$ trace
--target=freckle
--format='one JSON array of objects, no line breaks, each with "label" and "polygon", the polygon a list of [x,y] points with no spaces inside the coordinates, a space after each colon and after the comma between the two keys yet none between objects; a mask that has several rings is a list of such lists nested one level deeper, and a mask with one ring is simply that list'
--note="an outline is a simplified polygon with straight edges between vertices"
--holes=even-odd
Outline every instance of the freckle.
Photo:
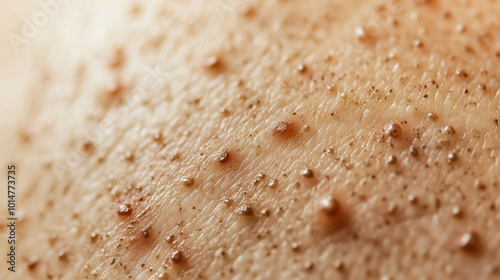
[{"label": "freckle", "polygon": [[92,242],[95,242],[99,235],[98,233],[94,232],[93,231],[90,235],[90,238]]},{"label": "freckle", "polygon": [[175,241],[175,236],[173,235],[171,235],[167,237],[166,240],[168,243],[173,243],[174,239]]},{"label": "freckle", "polygon": [[415,157],[419,155],[419,153],[417,148],[412,146],[411,148],[410,146],[410,155],[414,156]]},{"label": "freckle", "polygon": [[413,47],[417,47],[418,48],[423,46],[423,42],[421,40],[417,39],[413,41],[412,44]]},{"label": "freckle", "polygon": [[408,201],[412,204],[416,204],[417,200],[417,197],[415,195],[411,194],[408,196]]},{"label": "freckle", "polygon": [[476,233],[472,232],[468,232],[468,233],[463,234],[459,242],[461,248],[466,251],[472,251],[476,249],[478,245],[479,239]]},{"label": "freckle", "polygon": [[442,131],[444,135],[445,134],[455,134],[455,129],[451,126],[448,126],[444,127]]},{"label": "freckle", "polygon": [[401,128],[398,124],[392,123],[394,124],[388,124],[385,128],[385,132],[388,136],[396,138],[400,136],[401,132]]},{"label": "freckle", "polygon": [[226,163],[229,159],[230,155],[229,150],[226,149],[221,151],[217,154],[216,159],[219,163]]},{"label": "freckle", "polygon": [[239,214],[249,216],[253,214],[253,211],[251,207],[244,205],[245,206],[241,206],[238,210],[238,212]]},{"label": "freckle", "polygon": [[128,161],[132,161],[134,160],[134,156],[133,153],[129,152],[126,152],[125,157],[126,160]]},{"label": "freckle", "polygon": [[335,216],[339,211],[340,207],[338,202],[334,197],[328,196],[329,197],[322,198],[320,201],[320,207],[321,211],[322,211],[330,216]]},{"label": "freckle", "polygon": [[28,261],[27,264],[29,270],[30,268],[30,270],[35,268],[38,263],[39,259],[37,256],[31,256]]},{"label": "freckle", "polygon": [[459,69],[454,73],[458,76],[461,77],[465,78],[469,75],[464,71],[465,70]]},{"label": "freckle", "polygon": [[257,174],[253,182],[254,186],[255,185],[259,184],[265,177],[265,174],[262,172],[261,172]]},{"label": "freckle", "polygon": [[393,155],[390,155],[387,160],[387,163],[390,164],[395,164],[397,161],[397,157]]},{"label": "freckle", "polygon": [[89,140],[88,140],[84,142],[82,146],[82,150],[87,153],[92,153],[94,149],[94,143]]},{"label": "freckle", "polygon": [[447,156],[448,163],[452,163],[456,161],[458,158],[458,156],[454,153],[449,153]]},{"label": "freckle", "polygon": [[276,124],[273,130],[273,135],[281,135],[292,130],[291,126],[292,124],[288,122],[280,122]]},{"label": "freckle", "polygon": [[297,67],[297,69],[299,72],[303,72],[302,73],[307,71],[307,67],[303,64],[299,64]]},{"label": "freckle", "polygon": [[233,204],[234,200],[230,198],[224,198],[222,201],[225,206],[231,206]]},{"label": "freckle", "polygon": [[150,227],[147,227],[140,230],[140,231],[144,238],[146,238],[146,239],[150,237]]},{"label": "freckle", "polygon": [[120,204],[118,207],[118,211],[117,209],[118,214],[123,215],[129,215],[131,212],[130,204],[126,203],[124,204]]},{"label": "freckle", "polygon": [[479,181],[476,181],[474,185],[476,189],[480,190],[484,190],[486,189],[486,185]]},{"label": "freckle", "polygon": [[300,171],[300,175],[307,178],[312,178],[314,176],[314,172],[311,169],[307,168],[305,169],[304,169]]},{"label": "freckle", "polygon": [[342,271],[344,269],[344,265],[342,261],[336,260],[333,265],[334,265],[334,268],[339,271]]},{"label": "freckle", "polygon": [[190,177],[183,177],[185,178],[181,178],[181,181],[184,186],[189,187],[190,187],[194,185],[194,179]]},{"label": "freckle", "polygon": [[452,212],[453,216],[457,217],[461,217],[462,215],[462,211],[460,207],[459,206],[455,206],[452,208]]},{"label": "freckle", "polygon": [[304,264],[304,269],[308,271],[310,271],[314,268],[314,264],[312,262],[308,261]]},{"label": "freckle", "polygon": [[435,114],[431,112],[427,114],[427,118],[431,120],[437,120],[438,118],[439,117]]},{"label": "freckle", "polygon": [[62,249],[58,252],[58,257],[61,261],[62,260],[66,259],[67,255],[67,249],[64,248]]},{"label": "freckle", "polygon": [[277,186],[279,181],[275,179],[271,179],[268,184],[268,188],[269,187],[273,188]]},{"label": "freckle", "polygon": [[183,258],[183,253],[180,251],[176,251],[172,254],[171,259],[174,263],[178,263],[183,261],[184,257]]},{"label": "freckle", "polygon": [[153,139],[156,141],[160,141],[162,137],[162,135],[160,131],[156,131],[153,135]]},{"label": "freckle", "polygon": [[478,88],[482,90],[486,90],[487,88],[488,87],[484,84],[480,84],[479,86],[478,84]]},{"label": "freckle", "polygon": [[219,66],[220,62],[218,58],[215,56],[210,56],[207,60],[206,59],[205,66],[212,68],[214,68],[218,66]]}]

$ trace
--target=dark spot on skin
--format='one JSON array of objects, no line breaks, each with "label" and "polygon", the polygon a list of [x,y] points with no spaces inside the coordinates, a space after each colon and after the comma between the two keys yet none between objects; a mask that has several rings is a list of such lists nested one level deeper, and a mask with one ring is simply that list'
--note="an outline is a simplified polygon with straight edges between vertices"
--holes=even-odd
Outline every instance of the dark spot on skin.
[{"label": "dark spot on skin", "polygon": [[216,155],[216,160],[220,163],[224,163],[228,162],[229,158],[230,158],[230,154],[229,150],[225,149],[221,151]]},{"label": "dark spot on skin", "polygon": [[458,160],[458,156],[454,153],[449,153],[447,156],[448,163],[450,163],[450,164]]},{"label": "dark spot on skin", "polygon": [[459,242],[460,246],[461,249],[468,252],[473,252],[478,250],[479,248],[479,236],[474,232],[469,232],[462,235]]},{"label": "dark spot on skin", "polygon": [[251,207],[246,205],[241,206],[238,210],[238,213],[242,215],[249,216],[253,214],[253,211]]},{"label": "dark spot on skin", "polygon": [[299,64],[297,67],[297,71],[302,73],[307,71],[307,67],[303,64]]},{"label": "dark spot on skin", "polygon": [[147,239],[148,238],[150,237],[150,227],[148,227],[150,226],[146,227],[140,230],[141,233],[143,237]]},{"label": "dark spot on skin", "polygon": [[419,153],[417,148],[412,146],[411,148],[410,146],[410,155],[414,156],[415,157],[419,155]]},{"label": "dark spot on skin", "polygon": [[291,131],[292,129],[292,123],[288,122],[278,122],[275,126],[273,130],[273,135],[276,136],[286,134],[286,133]]},{"label": "dark spot on skin", "polygon": [[182,251],[178,251],[180,250],[176,251],[172,254],[171,259],[174,263],[179,263],[183,261],[184,259],[184,257]]},{"label": "dark spot on skin", "polygon": [[118,205],[118,211],[117,209],[118,214],[123,215],[130,215],[131,211],[131,205],[129,203],[126,203]]},{"label": "dark spot on skin", "polygon": [[338,214],[340,210],[340,206],[338,200],[331,196],[327,196],[329,197],[322,198],[320,201],[320,207],[323,212],[330,216],[334,216]]},{"label": "dark spot on skin", "polygon": [[90,154],[91,153],[94,151],[94,145],[92,141],[88,140],[86,141],[82,144],[82,150],[85,152]]},{"label": "dark spot on skin", "polygon": [[31,256],[28,260],[27,265],[29,270],[31,270],[35,269],[37,264],[38,264],[39,260],[40,259],[36,256]]},{"label": "dark spot on skin", "polygon": [[307,168],[305,169],[304,169],[300,171],[300,175],[306,178],[312,178],[314,176],[314,172],[311,169]]},{"label": "dark spot on skin", "polygon": [[398,124],[392,123],[394,124],[388,124],[385,128],[384,130],[387,135],[391,137],[396,138],[400,136],[401,134],[401,128]]},{"label": "dark spot on skin", "polygon": [[397,161],[397,157],[393,155],[392,155],[388,157],[387,162],[389,164],[395,164]]}]

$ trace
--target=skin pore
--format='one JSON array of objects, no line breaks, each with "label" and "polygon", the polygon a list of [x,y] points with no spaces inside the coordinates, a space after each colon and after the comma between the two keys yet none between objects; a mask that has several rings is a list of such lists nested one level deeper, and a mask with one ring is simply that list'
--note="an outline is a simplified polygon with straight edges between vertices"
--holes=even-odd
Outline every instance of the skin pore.
[{"label": "skin pore", "polygon": [[[11,47],[2,51],[13,55],[2,65],[2,125],[1,166],[17,165],[18,270],[14,275],[1,265],[0,279],[497,279],[500,274],[500,185],[498,173],[500,169],[499,115],[500,5],[495,1],[463,1],[441,0],[417,1],[305,1],[291,0],[253,1],[126,1],[110,0],[61,3],[59,12],[15,53]],[[2,255],[6,244],[6,197],[0,201]],[[23,25],[13,28],[19,34]]]}]

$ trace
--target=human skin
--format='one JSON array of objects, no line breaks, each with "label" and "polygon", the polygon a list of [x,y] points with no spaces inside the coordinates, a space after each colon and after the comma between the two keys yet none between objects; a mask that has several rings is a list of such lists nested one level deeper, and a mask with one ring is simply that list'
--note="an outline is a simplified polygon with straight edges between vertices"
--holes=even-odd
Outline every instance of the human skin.
[{"label": "human skin", "polygon": [[[15,164],[17,172],[17,272],[11,273],[2,261],[0,279],[271,279],[498,279],[500,275],[499,120],[500,4],[494,1],[239,1],[198,3],[186,1],[112,1],[73,2],[60,6],[59,13],[15,54],[12,48],[3,50],[11,55],[2,66],[2,136],[1,155],[3,183],[7,181],[7,165]],[[6,196],[0,199],[2,254],[6,251]]]}]

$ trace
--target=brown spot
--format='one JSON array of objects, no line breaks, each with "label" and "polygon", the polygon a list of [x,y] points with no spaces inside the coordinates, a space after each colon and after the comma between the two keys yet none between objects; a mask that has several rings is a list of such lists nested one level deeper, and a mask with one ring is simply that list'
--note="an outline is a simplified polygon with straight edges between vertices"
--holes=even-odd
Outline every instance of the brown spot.
[{"label": "brown spot", "polygon": [[150,226],[149,226],[147,227],[146,227],[140,230],[141,233],[144,238],[146,238],[146,239],[150,237]]},{"label": "brown spot", "polygon": [[314,172],[311,169],[307,168],[305,169],[304,169],[300,171],[300,175],[307,178],[312,178],[314,176]]},{"label": "brown spot", "polygon": [[287,133],[291,132],[292,128],[292,123],[290,122],[278,122],[275,126],[273,130],[273,134],[274,136],[283,135]]},{"label": "brown spot", "polygon": [[118,214],[123,215],[130,215],[131,211],[131,205],[129,203],[125,203],[123,204],[119,204],[118,207],[118,211],[117,209]]},{"label": "brown spot", "polygon": [[225,163],[229,161],[230,157],[230,151],[226,149],[225,149],[221,151],[216,155],[216,159],[220,164]]},{"label": "brown spot", "polygon": [[329,196],[320,200],[320,204],[321,210],[325,213],[330,216],[334,216],[338,214],[339,210],[340,210],[339,203],[334,197],[330,196]]},{"label": "brown spot", "polygon": [[459,242],[461,248],[465,251],[472,252],[478,250],[479,246],[479,236],[474,232],[469,232],[462,235]]},{"label": "brown spot", "polygon": [[39,258],[36,256],[31,256],[28,260],[27,264],[28,268],[29,269],[31,270],[35,268],[39,261]]},{"label": "brown spot", "polygon": [[384,129],[385,133],[389,136],[395,138],[399,137],[401,134],[401,128],[398,124],[394,123],[390,124],[388,124]]},{"label": "brown spot", "polygon": [[184,259],[184,257],[182,251],[178,251],[180,250],[176,251],[172,254],[171,259],[174,263],[179,263],[183,261]]},{"label": "brown spot", "polygon": [[238,212],[239,214],[249,216],[253,214],[253,211],[251,207],[246,205],[241,206],[238,210]]},{"label": "brown spot", "polygon": [[82,145],[82,150],[87,153],[92,153],[94,150],[94,145],[92,141],[89,140],[85,141]]}]

